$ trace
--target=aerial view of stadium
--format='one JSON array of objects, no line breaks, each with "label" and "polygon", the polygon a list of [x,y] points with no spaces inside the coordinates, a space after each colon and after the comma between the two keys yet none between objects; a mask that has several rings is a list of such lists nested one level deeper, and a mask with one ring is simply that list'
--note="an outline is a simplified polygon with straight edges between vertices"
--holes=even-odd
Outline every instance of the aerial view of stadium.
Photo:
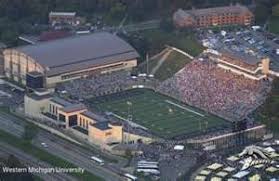
[{"label": "aerial view of stadium", "polygon": [[40,1],[0,0],[0,180],[7,181],[152,181],[279,181],[279,1],[271,0],[114,0],[107,1],[93,0],[56,0]]},{"label": "aerial view of stadium", "polygon": [[210,129],[219,129],[226,125],[226,121],[218,117],[205,112],[186,105],[174,99],[148,89],[135,89],[127,91],[100,97],[94,98],[90,100],[94,108],[96,108],[101,111],[110,112],[116,117],[127,120],[130,114],[132,121],[149,129],[158,135],[166,138],[200,132]]}]

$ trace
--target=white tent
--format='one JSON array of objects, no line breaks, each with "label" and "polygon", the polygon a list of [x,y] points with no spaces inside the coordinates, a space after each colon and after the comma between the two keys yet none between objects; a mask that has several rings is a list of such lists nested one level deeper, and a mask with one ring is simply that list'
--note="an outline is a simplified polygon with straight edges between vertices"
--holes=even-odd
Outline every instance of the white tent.
[{"label": "white tent", "polygon": [[184,150],[184,145],[175,145],[174,148],[174,150],[180,151]]},{"label": "white tent", "polygon": [[251,172],[248,171],[241,171],[232,176],[235,178],[240,179],[246,176]]},{"label": "white tent", "polygon": [[266,151],[270,153],[271,152],[275,152],[276,150],[271,147],[268,147],[264,149]]}]

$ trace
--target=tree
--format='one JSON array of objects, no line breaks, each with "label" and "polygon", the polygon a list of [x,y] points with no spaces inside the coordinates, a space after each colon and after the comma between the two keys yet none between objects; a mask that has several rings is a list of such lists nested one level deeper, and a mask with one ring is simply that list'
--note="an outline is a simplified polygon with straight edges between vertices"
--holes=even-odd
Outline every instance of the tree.
[{"label": "tree", "polygon": [[[18,173],[4,173],[2,168],[1,170],[0,168],[0,180],[11,181],[32,181],[34,180],[33,176],[29,173],[28,172]],[[18,158],[13,155],[9,155],[9,156],[5,161],[3,166],[5,166],[13,168],[24,168],[24,164],[23,166],[18,159]]]},{"label": "tree", "polygon": [[275,16],[279,16],[279,4],[278,4],[272,7],[272,15]]},{"label": "tree", "polygon": [[163,31],[168,32],[172,32],[174,30],[174,26],[172,20],[170,19],[163,19],[160,23],[160,27]]},{"label": "tree", "polygon": [[38,131],[37,127],[35,125],[31,124],[27,124],[25,127],[23,138],[27,141],[30,141],[37,135]]},{"label": "tree", "polygon": [[265,5],[262,3],[258,3],[256,4],[255,15],[255,19],[256,23],[264,23],[268,17],[269,15],[269,8]]},{"label": "tree", "polygon": [[115,5],[110,8],[110,10],[109,15],[110,19],[114,19],[119,20],[125,16],[126,8],[126,6],[124,4],[120,3],[116,3]]}]

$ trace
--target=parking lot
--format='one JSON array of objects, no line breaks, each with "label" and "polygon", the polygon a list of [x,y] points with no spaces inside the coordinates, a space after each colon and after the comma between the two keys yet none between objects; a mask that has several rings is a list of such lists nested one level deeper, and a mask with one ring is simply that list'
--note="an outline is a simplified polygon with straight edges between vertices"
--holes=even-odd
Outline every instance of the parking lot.
[{"label": "parking lot", "polygon": [[219,31],[206,30],[202,30],[198,32],[198,37],[204,46],[211,48],[216,50],[225,49],[231,50],[240,55],[249,56],[258,59],[265,57],[269,57],[271,61],[270,65],[270,69],[274,71],[279,71],[279,51],[277,53],[277,49],[279,50],[279,40],[274,37],[270,36],[266,36],[263,31],[255,31],[251,29],[236,28],[236,29],[228,31],[223,30]]},{"label": "parking lot", "polygon": [[16,89],[15,88],[3,83],[4,84],[0,84],[0,106],[10,107],[12,108],[16,108],[18,106],[23,105],[24,99],[24,92],[20,91]]}]

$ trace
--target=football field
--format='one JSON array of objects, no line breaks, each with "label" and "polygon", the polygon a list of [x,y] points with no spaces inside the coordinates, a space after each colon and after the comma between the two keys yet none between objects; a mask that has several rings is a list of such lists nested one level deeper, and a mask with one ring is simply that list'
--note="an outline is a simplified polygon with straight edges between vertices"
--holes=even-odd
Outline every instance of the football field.
[{"label": "football field", "polygon": [[127,119],[128,115],[132,115],[132,121],[146,128],[155,134],[162,137],[169,138],[181,135],[191,134],[222,126],[227,125],[226,121],[216,116],[207,114],[205,112],[183,104],[178,101],[171,98],[147,89],[135,89],[131,90],[118,93],[90,99],[89,101],[93,108],[105,112],[111,112],[120,117]]}]

